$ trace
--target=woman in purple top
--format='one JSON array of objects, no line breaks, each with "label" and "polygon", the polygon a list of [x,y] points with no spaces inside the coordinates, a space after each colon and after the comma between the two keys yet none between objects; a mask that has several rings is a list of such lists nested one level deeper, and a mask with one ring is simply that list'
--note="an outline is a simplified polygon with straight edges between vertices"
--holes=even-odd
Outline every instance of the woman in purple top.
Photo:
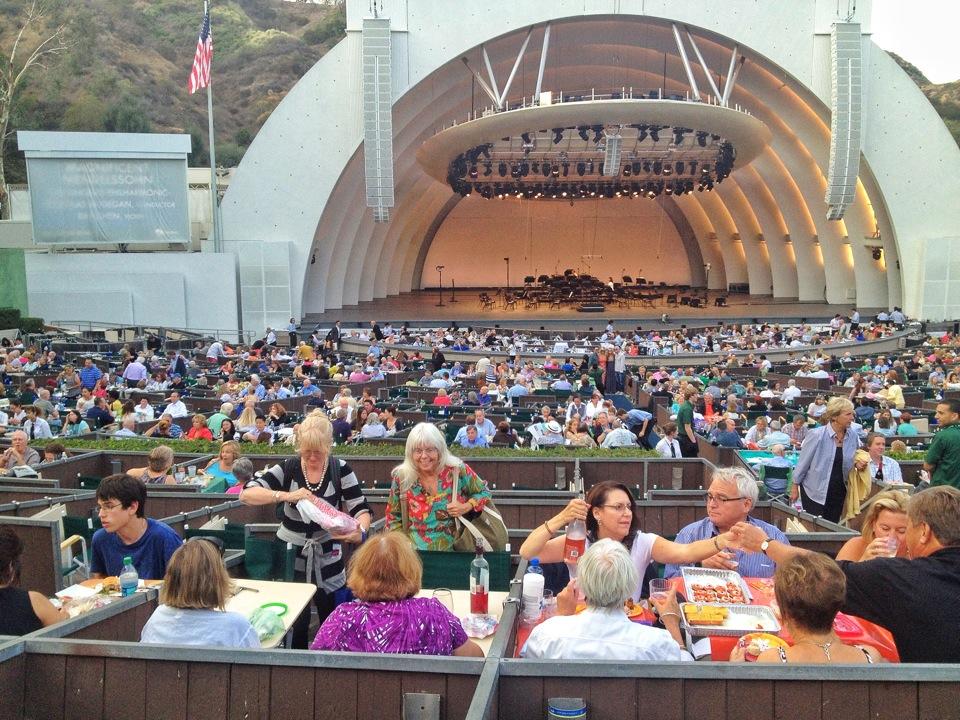
[{"label": "woman in purple top", "polygon": [[409,539],[400,531],[371,536],[354,554],[349,564],[348,585],[357,599],[338,606],[322,625],[310,648],[315,650],[469,656],[482,657],[483,651],[467,637],[458,619],[436,599],[415,597],[421,588],[422,565]]}]

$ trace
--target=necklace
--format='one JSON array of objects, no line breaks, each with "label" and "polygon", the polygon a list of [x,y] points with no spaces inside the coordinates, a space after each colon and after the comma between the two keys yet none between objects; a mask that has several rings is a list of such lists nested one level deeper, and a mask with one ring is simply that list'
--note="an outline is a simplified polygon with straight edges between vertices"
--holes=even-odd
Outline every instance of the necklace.
[{"label": "necklace", "polygon": [[325,473],[321,471],[321,481],[315,484],[310,482],[309,478],[308,469],[306,464],[301,458],[301,467],[306,487],[312,492],[315,493],[319,490],[322,485]]},{"label": "necklace", "polygon": [[825,643],[821,643],[808,639],[801,639],[794,642],[795,646],[797,644],[805,643],[814,645],[820,648],[824,653],[828,661],[832,661],[830,650],[835,641],[832,640]]}]

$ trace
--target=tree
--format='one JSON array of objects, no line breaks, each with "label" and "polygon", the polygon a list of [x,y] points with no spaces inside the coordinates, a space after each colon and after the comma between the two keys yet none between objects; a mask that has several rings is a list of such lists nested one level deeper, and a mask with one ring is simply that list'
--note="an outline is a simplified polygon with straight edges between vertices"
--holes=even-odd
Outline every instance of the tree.
[{"label": "tree", "polygon": [[8,134],[8,127],[16,93],[26,74],[32,68],[47,68],[46,61],[70,48],[66,38],[66,23],[58,24],[51,32],[46,23],[52,6],[46,0],[31,0],[14,39],[8,55],[5,51],[0,55],[0,218],[9,217],[9,211],[6,194],[6,178],[3,160],[3,153]]}]

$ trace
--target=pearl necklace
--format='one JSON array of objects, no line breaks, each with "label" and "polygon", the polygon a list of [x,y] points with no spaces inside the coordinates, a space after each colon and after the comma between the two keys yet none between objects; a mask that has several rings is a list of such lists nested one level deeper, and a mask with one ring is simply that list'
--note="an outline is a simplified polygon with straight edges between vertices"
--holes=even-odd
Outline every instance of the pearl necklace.
[{"label": "pearl necklace", "polygon": [[[315,493],[319,490],[323,483],[323,478],[325,474],[325,470],[321,472],[321,479],[319,483],[314,484],[309,481],[308,470],[305,462],[301,458],[301,469],[303,474],[306,487],[312,492]],[[326,466],[326,460],[324,463],[324,469]]]}]

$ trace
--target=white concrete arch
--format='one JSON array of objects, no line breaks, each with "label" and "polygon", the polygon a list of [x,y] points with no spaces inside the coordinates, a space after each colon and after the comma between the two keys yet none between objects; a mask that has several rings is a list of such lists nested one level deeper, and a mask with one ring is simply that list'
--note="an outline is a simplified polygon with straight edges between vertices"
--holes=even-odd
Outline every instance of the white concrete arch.
[{"label": "white concrete arch", "polygon": [[694,195],[684,195],[673,199],[692,227],[699,244],[703,262],[711,264],[711,269],[707,276],[707,288],[713,290],[725,290],[728,284],[724,257],[715,228],[700,204],[696,200]]},{"label": "white concrete arch", "polygon": [[763,235],[763,250],[766,254],[770,271],[774,298],[797,299],[797,270],[793,257],[787,253],[783,239],[788,233],[784,219],[771,193],[752,165],[741,169],[729,179],[734,181],[746,198],[751,198],[751,206],[755,212]]},{"label": "white concrete arch", "polygon": [[[843,243],[844,227],[824,221],[823,193],[829,136],[829,32],[836,4],[828,0],[800,0],[757,7],[753,0],[732,0],[711,6],[668,0],[610,3],[605,0],[562,0],[540,4],[492,2],[466,6],[451,14],[440,0],[384,0],[383,14],[392,18],[397,204],[390,227],[377,227],[364,218],[361,136],[360,28],[366,2],[347,0],[348,37],[311,68],[274,111],[248,151],[223,204],[225,246],[238,254],[242,286],[263,294],[266,274],[251,264],[261,253],[243,253],[244,243],[281,243],[289,262],[289,307],[244,311],[245,325],[279,324],[290,316],[390,294],[411,286],[427,235],[451,196],[441,184],[424,182],[409,158],[416,145],[441,122],[469,108],[469,79],[458,59],[486,42],[501,83],[528,27],[537,25],[515,87],[531,92],[543,22],[553,22],[556,39],[548,58],[545,89],[557,90],[570,83],[646,85],[662,71],[662,52],[667,54],[667,88],[678,90],[686,86],[680,62],[670,40],[669,21],[689,25],[711,69],[725,75],[729,49],[738,44],[749,57],[734,97],[762,119],[784,112],[790,123],[776,128],[771,148],[741,177],[712,199],[676,199],[698,239],[704,262],[711,262],[710,287],[742,275],[754,285],[792,288],[794,274],[799,299],[822,299],[825,285],[829,300],[847,306],[847,289],[855,287],[860,303],[903,304],[908,313],[934,318],[960,312],[960,269],[954,277],[950,260],[960,258],[960,206],[953,200],[960,192],[960,151],[920,92],[890,58],[869,41],[871,3],[859,2],[855,19],[863,24],[867,91],[861,185],[844,221],[851,245]],[[745,239],[743,227],[789,231],[793,246],[766,244],[770,259],[749,271],[739,248],[709,241],[711,231],[722,239],[734,225]],[[877,264],[858,243],[872,228],[874,214],[882,235],[884,262]],[[943,180],[932,187],[918,180],[932,174]],[[724,277],[718,278],[719,253],[724,253]],[[811,223],[823,247],[810,243]],[[346,278],[349,271],[363,275],[359,280]]]}]

